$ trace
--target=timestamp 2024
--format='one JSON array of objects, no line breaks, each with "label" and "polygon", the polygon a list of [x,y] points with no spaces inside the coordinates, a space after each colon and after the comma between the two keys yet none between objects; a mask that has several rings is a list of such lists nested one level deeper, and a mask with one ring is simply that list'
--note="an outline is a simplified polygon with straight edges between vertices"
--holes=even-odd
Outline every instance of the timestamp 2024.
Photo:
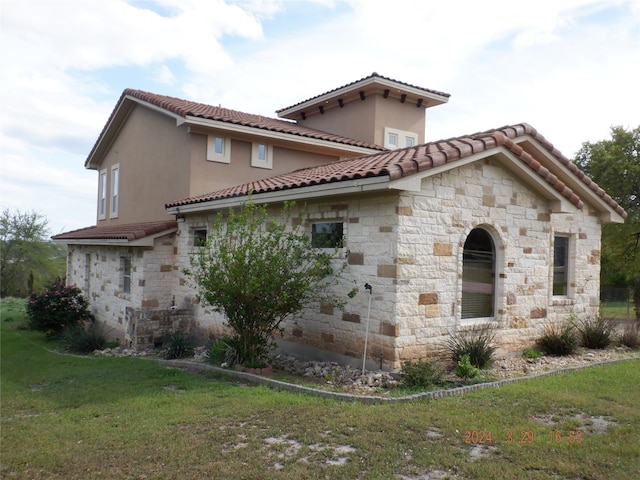
[{"label": "timestamp 2024", "polygon": [[584,440],[584,433],[580,430],[570,430],[566,431],[556,430],[550,430],[542,434],[529,430],[508,430],[500,432],[496,432],[481,430],[464,430],[464,444],[496,444],[500,443],[530,445],[540,442],[544,442],[548,444],[557,444],[566,443],[572,445],[580,445]]}]

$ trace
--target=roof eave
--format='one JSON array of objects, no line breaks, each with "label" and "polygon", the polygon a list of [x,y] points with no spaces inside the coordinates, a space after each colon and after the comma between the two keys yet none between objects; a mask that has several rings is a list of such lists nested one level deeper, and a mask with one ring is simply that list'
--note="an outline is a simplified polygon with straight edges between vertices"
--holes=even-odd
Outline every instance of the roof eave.
[{"label": "roof eave", "polygon": [[175,227],[163,231],[148,235],[144,237],[131,240],[124,238],[111,239],[97,238],[93,239],[89,238],[73,239],[58,239],[52,238],[52,241],[57,244],[76,245],[109,246],[143,247],[153,247],[156,239],[165,236],[173,234],[177,232],[179,228]]},{"label": "roof eave", "polygon": [[268,129],[254,127],[236,124],[217,120],[213,120],[194,116],[186,116],[184,122],[186,125],[204,127],[246,135],[266,137],[271,139],[280,140],[289,143],[335,149],[337,153],[344,152],[348,152],[358,154],[369,154],[381,152],[379,150],[371,147],[362,147],[334,141],[318,139],[289,133],[273,131]]},{"label": "roof eave", "polygon": [[[259,193],[251,193],[251,200],[257,204],[278,203],[288,201],[297,201],[324,197],[376,191],[390,190],[389,175],[382,176],[346,180],[309,186]],[[221,210],[240,206],[248,200],[248,194],[182,205],[176,205],[167,208],[167,214],[178,215],[198,213]]]},{"label": "roof eave", "polygon": [[[552,172],[561,177],[561,180],[579,196],[583,201],[591,206],[598,212],[600,221],[604,223],[624,223],[625,218],[621,213],[616,210],[592,189],[564,164],[560,162],[557,158],[534,137],[528,134],[512,139],[516,143],[520,143],[527,141],[534,146],[546,160],[545,167],[549,168]],[[610,198],[607,193],[603,191],[605,196]]]},{"label": "roof eave", "polygon": [[423,108],[427,108],[443,104],[448,102],[449,97],[438,93],[399,83],[389,79],[376,76],[371,76],[357,82],[326,93],[290,107],[287,107],[276,112],[280,118],[297,119],[300,112],[316,108],[318,106],[345,96],[353,92],[367,88],[372,89],[371,87],[379,86],[382,91],[385,87],[420,98],[427,101],[423,103]]}]

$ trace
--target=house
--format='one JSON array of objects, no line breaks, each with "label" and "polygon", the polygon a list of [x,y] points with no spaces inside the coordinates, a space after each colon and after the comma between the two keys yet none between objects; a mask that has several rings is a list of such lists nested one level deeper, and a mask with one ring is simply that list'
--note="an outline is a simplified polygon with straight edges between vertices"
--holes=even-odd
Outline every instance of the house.
[{"label": "house", "polygon": [[349,252],[346,282],[372,285],[371,299],[363,290],[340,311],[321,304],[286,324],[282,348],[303,354],[348,360],[363,356],[365,325],[369,324],[368,356],[388,368],[398,368],[402,361],[437,354],[452,331],[490,321],[497,329],[500,349],[504,352],[521,350],[539,336],[547,323],[563,321],[571,315],[596,315],[599,305],[600,240],[602,223],[623,222],[626,212],[530,125],[519,124],[425,144],[425,109],[446,103],[450,95],[374,74],[278,111],[279,120],[134,90],[124,92],[84,165],[98,172],[97,225],[53,237],[69,246],[67,281],[82,287],[97,318],[120,331],[125,341],[139,348],[160,343],[166,334],[176,330],[220,332],[224,319],[197,301],[196,293],[183,273],[191,254],[198,250],[216,213],[242,204],[251,191],[253,201],[275,206],[291,199],[304,206],[304,226],[310,234],[329,230],[342,231]]}]

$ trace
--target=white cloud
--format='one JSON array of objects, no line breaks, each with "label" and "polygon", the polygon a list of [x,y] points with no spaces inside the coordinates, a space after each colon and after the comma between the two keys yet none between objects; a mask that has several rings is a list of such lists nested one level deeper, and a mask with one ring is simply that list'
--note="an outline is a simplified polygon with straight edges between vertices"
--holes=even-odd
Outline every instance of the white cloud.
[{"label": "white cloud", "polygon": [[[636,0],[543,0],[533,3],[493,0],[481,2],[395,0],[384,5],[366,0],[314,0],[303,4],[281,0],[222,1],[218,0],[101,1],[61,0],[55,2],[3,0],[0,30],[4,58],[0,76],[2,145],[3,149],[2,202],[9,199],[18,206],[36,205],[51,210],[52,219],[65,217],[84,202],[89,205],[80,217],[86,226],[94,221],[95,172],[84,172],[83,163],[124,87],[144,88],[240,110],[274,116],[274,111],[376,72],[406,82],[451,93],[450,103],[427,111],[427,139],[443,138],[522,121],[529,122],[570,157],[583,141],[607,138],[610,125],[637,126],[638,87],[634,84],[640,76],[640,2]],[[35,171],[48,180],[33,181]],[[29,194],[30,185],[36,192],[45,191],[47,195]],[[83,225],[54,221],[76,228]],[[65,196],[77,200],[66,203]]]}]

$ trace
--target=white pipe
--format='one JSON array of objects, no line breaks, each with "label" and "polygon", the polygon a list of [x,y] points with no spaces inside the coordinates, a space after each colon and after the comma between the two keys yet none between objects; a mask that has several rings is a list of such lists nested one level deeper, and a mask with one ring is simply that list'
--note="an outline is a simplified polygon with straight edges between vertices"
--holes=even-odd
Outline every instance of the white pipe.
[{"label": "white pipe", "polygon": [[368,310],[366,328],[364,348],[363,359],[362,371],[362,375],[364,375],[365,371],[366,358],[367,354],[368,333],[369,329],[370,317],[371,302],[372,294],[372,286],[367,283],[365,285],[365,289],[369,290],[370,296],[369,295]]}]

